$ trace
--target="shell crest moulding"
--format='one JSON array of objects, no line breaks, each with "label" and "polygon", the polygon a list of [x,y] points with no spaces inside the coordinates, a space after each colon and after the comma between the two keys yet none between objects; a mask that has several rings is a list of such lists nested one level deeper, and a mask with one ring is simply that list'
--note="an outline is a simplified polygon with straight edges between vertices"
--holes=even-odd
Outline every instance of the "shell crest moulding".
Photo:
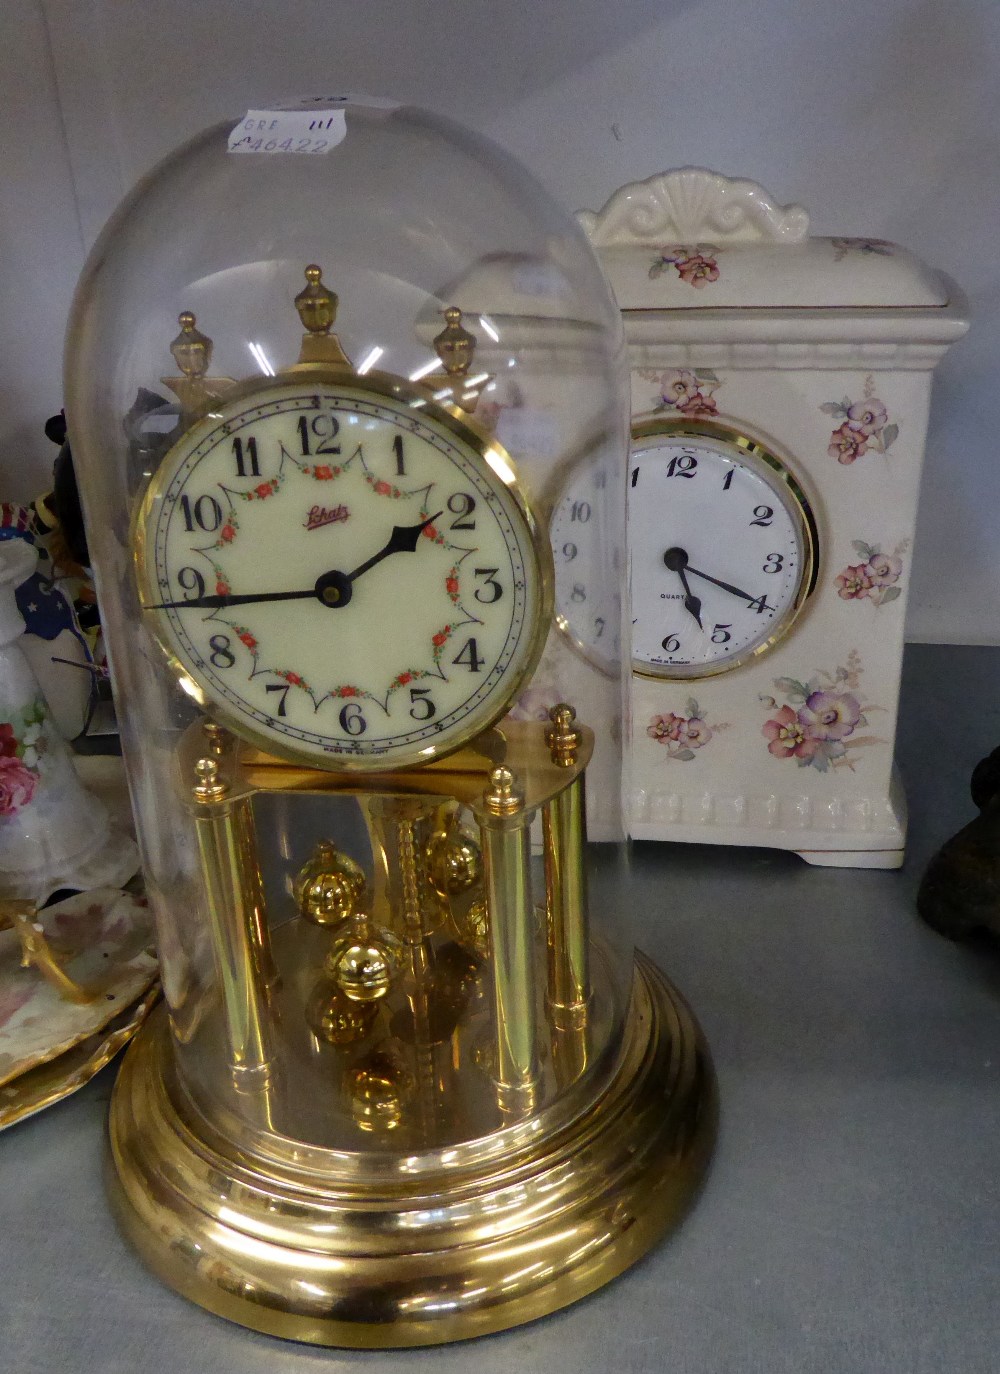
[{"label": "shell crest moulding", "polygon": [[746,179],[730,178],[703,168],[685,167],[624,186],[614,193],[599,212],[580,211],[577,218],[595,247],[646,245],[654,247],[709,238],[715,243],[800,243],[808,237],[809,219],[806,209],[798,204],[779,205],[761,185]]}]

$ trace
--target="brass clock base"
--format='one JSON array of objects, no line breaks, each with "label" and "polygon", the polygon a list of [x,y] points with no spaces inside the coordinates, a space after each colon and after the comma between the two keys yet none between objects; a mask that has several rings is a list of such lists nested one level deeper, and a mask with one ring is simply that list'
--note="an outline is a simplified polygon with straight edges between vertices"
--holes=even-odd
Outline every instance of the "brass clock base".
[{"label": "brass clock base", "polygon": [[351,1177],[348,1155],[342,1177],[250,1156],[222,1137],[202,1138],[184,1118],[172,1091],[173,1051],[165,1014],[161,1010],[138,1036],[123,1065],[111,1104],[112,1198],[122,1227],[151,1268],[174,1289],[218,1315],[269,1334],[324,1345],[377,1348],[429,1345],[479,1336],[539,1318],[590,1293],[631,1265],[678,1222],[697,1191],[711,1154],[717,1115],[714,1075],[704,1039],[688,1008],[653,963],[638,954],[634,996],[619,1068],[607,1088],[586,1110],[548,1131],[523,1131],[518,1148],[498,1150],[492,1161],[422,1173],[420,1158],[387,1156]]}]

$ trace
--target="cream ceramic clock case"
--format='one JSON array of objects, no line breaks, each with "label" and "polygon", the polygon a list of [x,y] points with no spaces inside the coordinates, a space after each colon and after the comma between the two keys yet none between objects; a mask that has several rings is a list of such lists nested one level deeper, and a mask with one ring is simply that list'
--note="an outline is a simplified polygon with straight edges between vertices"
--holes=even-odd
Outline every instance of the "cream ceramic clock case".
[{"label": "cream ceramic clock case", "polygon": [[[633,444],[627,475],[632,676],[625,807],[634,838],[785,847],[818,864],[895,867],[903,860],[906,801],[893,762],[904,622],[931,375],[946,348],[966,331],[965,304],[957,287],[896,245],[875,239],[810,237],[803,207],[777,204],[759,184],[688,167],[624,187],[598,212],[579,216],[602,259],[623,313],[631,373]],[[563,611],[582,637],[587,619],[570,603]]]}]

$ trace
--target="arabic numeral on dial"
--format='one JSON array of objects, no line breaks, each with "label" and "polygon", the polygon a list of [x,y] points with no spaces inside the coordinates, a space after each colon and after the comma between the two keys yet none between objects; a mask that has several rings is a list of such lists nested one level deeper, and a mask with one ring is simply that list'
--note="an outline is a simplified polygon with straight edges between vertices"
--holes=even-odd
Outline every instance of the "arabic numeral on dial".
[{"label": "arabic numeral on dial", "polygon": [[638,481],[640,469],[637,467],[632,470],[631,477],[631,482],[630,484],[632,488],[636,487]]},{"label": "arabic numeral on dial", "polygon": [[183,592],[191,592],[193,596],[185,596],[184,600],[195,600],[205,595],[206,588],[205,579],[199,570],[193,567],[187,566],[180,569],[177,576],[178,582]]},{"label": "arabic numeral on dial", "polygon": [[667,477],[679,476],[690,479],[695,476],[698,465],[698,459],[692,454],[682,454],[671,459],[667,467]]},{"label": "arabic numeral on dial", "polygon": [[596,617],[594,622],[595,626],[595,639],[599,639],[603,634],[606,622],[604,617],[600,616]]},{"label": "arabic numeral on dial", "polygon": [[260,476],[257,442],[255,437],[248,438],[245,444],[241,437],[233,438],[233,451],[236,463],[236,473],[237,477]]},{"label": "arabic numeral on dial", "polygon": [[754,508],[754,519],[750,521],[751,526],[756,526],[767,527],[773,522],[774,510],[769,506],[763,504]]},{"label": "arabic numeral on dial", "polygon": [[711,637],[712,642],[718,644],[723,644],[728,642],[732,639],[731,628],[731,623],[722,624],[716,623],[713,629]]},{"label": "arabic numeral on dial", "polygon": [[230,648],[231,639],[222,633],[211,636],[209,643],[212,650],[210,661],[216,668],[231,668],[235,662],[235,657]]},{"label": "arabic numeral on dial", "polygon": [[452,664],[467,666],[470,672],[475,673],[480,672],[485,659],[479,655],[476,637],[470,637],[460,651],[452,660]]},{"label": "arabic numeral on dial", "polygon": [[571,510],[571,521],[582,523],[587,523],[591,519],[592,511],[590,503],[586,501],[574,501]]},{"label": "arabic numeral on dial", "polygon": [[287,713],[286,706],[287,696],[290,690],[290,686],[286,684],[268,684],[265,689],[267,693],[282,693],[278,702],[277,717],[285,717]]},{"label": "arabic numeral on dial", "polygon": [[[499,600],[503,594],[503,588],[500,582],[495,579],[499,569],[495,568],[474,568],[475,577],[484,579],[484,585],[475,590],[475,599],[483,604],[492,604]],[[483,595],[488,590],[490,594]]]},{"label": "arabic numeral on dial", "polygon": [[578,548],[576,544],[571,541],[568,541],[563,544],[561,551],[565,561],[569,562],[576,558],[578,553]]},{"label": "arabic numeral on dial", "polygon": [[396,476],[402,477],[406,477],[403,443],[403,437],[400,433],[394,436],[392,447],[396,462]]},{"label": "arabic numeral on dial", "polygon": [[[339,455],[341,451],[340,445],[333,442],[339,432],[339,421],[335,415],[324,412],[309,419],[306,415],[301,415],[297,423],[303,457],[331,455]],[[313,439],[317,443],[313,447]]]},{"label": "arabic numeral on dial", "polygon": [[748,609],[753,609],[758,615],[767,611],[774,612],[775,608],[768,605],[766,601],[766,595],[761,597],[748,601]]},{"label": "arabic numeral on dial", "polygon": [[666,653],[671,654],[678,652],[680,647],[680,642],[679,637],[675,634],[671,634],[662,640],[662,648]]},{"label": "arabic numeral on dial", "polygon": [[736,468],[731,468],[726,475],[723,484],[723,490],[728,491],[731,486]]},{"label": "arabic numeral on dial", "polygon": [[456,492],[449,497],[447,503],[448,510],[457,518],[452,522],[449,528],[454,531],[473,530],[477,527],[474,519],[470,518],[476,507],[476,501],[472,495],[462,492]]},{"label": "arabic numeral on dial", "polygon": [[339,722],[341,727],[348,736],[355,738],[361,736],[367,729],[367,722],[364,718],[360,704],[356,702],[351,702],[343,706],[339,714]]},{"label": "arabic numeral on dial", "polygon": [[430,688],[410,688],[410,695],[411,706],[409,714],[415,721],[427,721],[436,714],[436,707],[430,696]]},{"label": "arabic numeral on dial", "polygon": [[221,505],[215,497],[206,494],[199,497],[193,502],[185,493],[179,500],[187,531],[193,532],[196,527],[207,533],[211,533],[219,529],[223,516]]},{"label": "arabic numeral on dial", "polygon": [[762,572],[769,574],[775,574],[781,571],[784,561],[784,557],[781,553],[774,552],[767,555],[766,560],[762,566]]},{"label": "arabic numeral on dial", "polygon": [[585,601],[587,597],[586,589],[584,585],[580,583],[574,583],[569,599],[575,603],[581,603]]}]

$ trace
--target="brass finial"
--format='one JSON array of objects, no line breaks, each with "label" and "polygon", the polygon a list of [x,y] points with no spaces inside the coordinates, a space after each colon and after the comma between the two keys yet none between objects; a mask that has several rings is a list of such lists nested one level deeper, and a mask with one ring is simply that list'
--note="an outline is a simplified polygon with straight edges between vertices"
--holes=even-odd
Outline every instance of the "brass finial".
[{"label": "brass finial", "polygon": [[467,375],[471,367],[477,342],[476,337],[462,326],[462,311],[457,306],[450,306],[443,311],[446,322],[445,328],[433,339],[433,345],[445,371],[449,378],[458,379]]},{"label": "brass finial", "polygon": [[507,816],[515,814],[521,810],[524,800],[523,791],[517,786],[515,775],[507,766],[500,766],[491,771],[489,777],[489,786],[484,796],[484,805],[491,814],[498,816]]},{"label": "brass finial", "polygon": [[200,802],[214,802],[223,800],[229,793],[228,784],[219,777],[219,765],[216,758],[204,757],[198,760],[195,767],[198,780],[193,789],[194,798]]},{"label": "brass finial", "polygon": [[205,376],[211,361],[213,346],[212,340],[196,328],[196,317],[192,311],[183,311],[178,317],[180,332],[170,345],[170,351],[182,375],[190,381],[199,380]]},{"label": "brass finial", "polygon": [[344,352],[336,335],[331,332],[338,310],[338,296],[323,284],[321,267],[312,263],[304,268],[307,285],[296,295],[294,303],[305,330],[297,365],[314,364],[350,366],[350,361]]},{"label": "brass finial", "polygon": [[339,298],[322,283],[322,270],[317,264],[311,264],[306,267],[304,272],[307,284],[295,298],[295,306],[305,329],[309,334],[327,335],[336,319]]},{"label": "brass finial", "polygon": [[553,724],[546,732],[545,736],[553,764],[562,767],[571,767],[576,763],[578,751],[582,738],[581,732],[573,726],[577,715],[573,707],[565,703],[559,703],[550,709],[550,718]]}]

